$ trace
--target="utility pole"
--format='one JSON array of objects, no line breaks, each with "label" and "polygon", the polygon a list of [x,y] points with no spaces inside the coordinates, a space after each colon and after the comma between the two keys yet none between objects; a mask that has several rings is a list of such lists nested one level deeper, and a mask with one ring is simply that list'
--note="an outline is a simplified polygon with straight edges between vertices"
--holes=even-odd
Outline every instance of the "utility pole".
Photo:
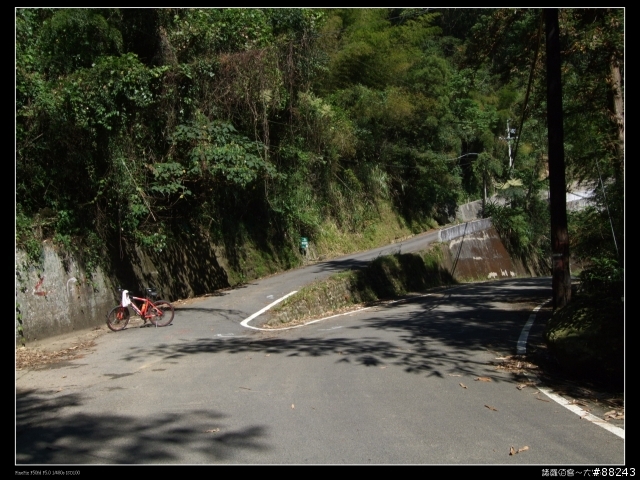
[{"label": "utility pole", "polygon": [[511,137],[512,132],[514,134],[516,133],[516,129],[510,129],[509,123],[509,119],[507,119],[507,135],[506,139],[508,144],[509,162],[509,170],[511,171],[513,163],[511,144],[511,140],[516,138],[515,136]]},{"label": "utility pole", "polygon": [[483,192],[482,213],[484,219],[485,217],[487,199],[487,190],[486,171],[486,167],[483,171]]},{"label": "utility pole", "polygon": [[544,9],[544,14],[546,30],[547,76],[547,103],[549,178],[552,256],[552,276],[553,306],[554,310],[563,307],[571,301],[571,280],[569,260],[569,244],[566,207],[566,189],[563,138],[563,118],[561,76],[561,67],[559,35],[558,8]]},{"label": "utility pole", "polygon": [[[502,140],[504,140],[508,143],[509,165],[509,171],[510,173],[513,165],[513,161],[511,143],[513,139],[514,141],[517,137],[515,136],[516,130],[515,128],[510,128],[509,119],[507,119],[507,130],[506,128],[507,136],[505,137],[498,137]],[[514,135],[513,137],[510,135]]]}]

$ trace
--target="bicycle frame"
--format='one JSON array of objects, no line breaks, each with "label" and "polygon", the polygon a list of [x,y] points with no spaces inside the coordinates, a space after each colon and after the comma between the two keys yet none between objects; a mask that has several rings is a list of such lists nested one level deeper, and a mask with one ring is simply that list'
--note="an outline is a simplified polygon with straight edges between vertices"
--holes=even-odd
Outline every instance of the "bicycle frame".
[{"label": "bicycle frame", "polygon": [[128,290],[117,288],[121,295],[121,300],[118,306],[112,309],[107,315],[107,325],[113,331],[119,331],[123,329],[128,325],[130,318],[130,309],[139,317],[144,320],[145,326],[148,321],[157,327],[162,327],[170,325],[174,317],[174,307],[170,302],[163,300],[150,300],[150,296],[155,298],[157,294],[154,289],[146,288],[146,297],[138,297],[131,295]]},{"label": "bicycle frame", "polygon": [[[152,317],[154,315],[149,314],[150,308],[154,308],[155,304],[147,297],[138,297],[127,294],[129,301],[129,305],[134,311],[137,315],[146,320]],[[139,307],[133,300],[141,302]],[[124,306],[121,301],[121,306],[125,307]]]},{"label": "bicycle frame", "polygon": [[[148,312],[150,306],[155,306],[152,301],[147,298],[135,297],[129,294],[129,301],[131,302],[129,305],[138,316],[146,319],[152,316],[145,313]],[[139,307],[135,304],[134,300],[142,302]],[[144,314],[142,311],[144,308]]]}]

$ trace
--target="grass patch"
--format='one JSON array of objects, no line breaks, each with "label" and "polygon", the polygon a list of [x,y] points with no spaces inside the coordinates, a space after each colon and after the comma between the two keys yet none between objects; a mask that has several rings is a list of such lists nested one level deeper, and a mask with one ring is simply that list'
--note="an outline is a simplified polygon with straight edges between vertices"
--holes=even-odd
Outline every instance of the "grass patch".
[{"label": "grass patch", "polygon": [[[390,201],[380,201],[362,224],[362,228],[358,231],[342,228],[333,220],[327,219],[320,224],[315,235],[307,234],[310,244],[311,260],[331,258],[360,251],[368,250],[400,241],[438,226],[434,220],[426,220],[419,224],[415,223],[410,225],[394,211]],[[245,231],[239,241],[234,240],[235,247],[231,249],[236,256],[229,263],[227,274],[230,286],[240,284],[302,265],[305,260],[298,251],[299,235],[293,235],[293,243],[274,245],[268,243],[251,240]]]},{"label": "grass patch", "polygon": [[435,287],[457,283],[448,271],[440,265],[443,255],[441,248],[435,248],[421,254],[398,254],[379,257],[368,264],[365,268],[338,273],[326,279],[315,282],[305,287],[272,309],[269,326],[278,326],[295,323],[351,308],[358,305],[401,297],[411,292],[422,292]]},{"label": "grass patch", "polygon": [[303,261],[294,254],[292,249],[282,248],[278,251],[274,246],[267,245],[267,248],[259,248],[252,242],[247,240],[238,251],[238,257],[235,265],[230,266],[228,273],[229,284],[233,286],[246,283],[246,282],[257,278],[261,278],[293,268],[300,265]]},{"label": "grass patch", "polygon": [[438,226],[435,221],[426,221],[419,225],[409,225],[403,218],[393,211],[391,204],[387,202],[378,202],[376,220],[369,220],[359,232],[351,232],[340,229],[336,223],[331,221],[324,222],[319,228],[319,233],[316,238],[309,239],[314,245],[316,251],[319,256],[333,257],[374,248],[403,240],[414,235]]}]

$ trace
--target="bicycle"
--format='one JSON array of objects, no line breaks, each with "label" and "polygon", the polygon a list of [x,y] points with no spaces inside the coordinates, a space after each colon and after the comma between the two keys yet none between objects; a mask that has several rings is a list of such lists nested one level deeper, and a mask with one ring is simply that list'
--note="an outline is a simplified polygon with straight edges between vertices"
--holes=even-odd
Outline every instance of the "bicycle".
[{"label": "bicycle", "polygon": [[[163,300],[152,301],[149,297],[157,297],[157,292],[150,288],[146,288],[146,297],[140,297],[130,296],[128,291],[118,287],[118,290],[121,294],[121,303],[110,311],[107,315],[107,325],[113,331],[118,331],[122,330],[128,325],[130,318],[129,306],[140,317],[144,320],[145,326],[148,321],[157,327],[163,327],[169,325],[172,321],[174,317],[174,307],[170,302]],[[135,301],[141,302],[138,306]]]}]

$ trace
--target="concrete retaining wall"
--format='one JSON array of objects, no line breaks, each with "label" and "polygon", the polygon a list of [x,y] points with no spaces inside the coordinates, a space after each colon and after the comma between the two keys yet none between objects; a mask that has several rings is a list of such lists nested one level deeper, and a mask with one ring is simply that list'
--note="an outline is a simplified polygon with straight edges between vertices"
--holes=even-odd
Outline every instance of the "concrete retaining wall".
[{"label": "concrete retaining wall", "polygon": [[442,229],[439,232],[439,242],[446,242],[456,238],[463,238],[467,235],[490,228],[492,224],[490,219],[480,219]]},{"label": "concrete retaining wall", "polygon": [[[488,219],[484,219],[473,224],[469,223],[467,229],[461,228],[456,231],[445,232],[445,236],[448,240],[447,244],[451,260],[451,272],[453,277],[459,281],[486,280],[520,276],[528,276],[532,274],[519,262],[511,258],[497,232]],[[456,236],[451,236],[455,233],[460,233]]]},{"label": "concrete retaining wall", "polygon": [[27,266],[25,253],[16,250],[16,341],[20,341],[18,329],[22,328],[24,339],[27,342],[102,324],[108,311],[116,305],[114,288],[100,269],[92,277],[88,277],[73,257],[61,257],[49,242],[43,244],[43,261],[40,268]]},{"label": "concrete retaining wall", "polygon": [[467,222],[475,220],[481,217],[482,209],[482,201],[478,200],[464,204],[459,206],[456,213],[456,217],[459,221],[463,222]]},{"label": "concrete retaining wall", "polygon": [[[430,248],[436,248],[440,250],[438,267],[429,272],[430,277],[440,276],[440,283],[447,277],[461,282],[498,279],[532,275],[523,265],[510,257],[490,219],[482,219],[440,230],[439,235],[441,243],[432,244]],[[355,289],[350,279],[342,277],[333,277],[309,286],[304,295],[291,297],[271,311],[268,323],[273,326],[296,321],[302,321],[324,315],[328,312],[337,311],[365,301],[360,296],[364,293]],[[399,276],[408,275],[406,271]],[[380,277],[386,277],[383,272]],[[390,282],[395,280],[387,278]]]},{"label": "concrete retaining wall", "polygon": [[[25,254],[16,249],[16,341],[20,340],[19,327],[23,333],[23,339],[27,342],[104,324],[106,315],[117,303],[117,292],[111,278],[121,278],[122,286],[131,290],[145,286],[154,285],[168,301],[200,295],[229,285],[226,273],[226,260],[206,242],[186,241],[180,250],[163,252],[162,257],[147,255],[137,249],[128,253],[121,269],[126,272],[109,276],[99,269],[92,275],[87,274],[73,256],[62,255],[47,241],[43,246],[43,260],[39,268],[27,266]],[[528,274],[510,259],[489,219],[481,219],[442,229],[439,234],[440,241],[448,245],[450,254],[443,265],[458,279],[497,278]],[[336,285],[336,292],[344,290]]]},{"label": "concrete retaining wall", "polygon": [[219,249],[206,238],[190,237],[160,253],[146,252],[134,246],[124,245],[122,252],[111,255],[113,272],[106,273],[100,267],[90,275],[83,268],[81,263],[73,255],[60,253],[48,240],[43,243],[42,256],[38,266],[29,266],[24,252],[16,250],[16,341],[31,341],[105,324],[107,314],[118,302],[117,286],[121,286],[137,294],[143,294],[145,287],[154,287],[159,293],[160,298],[171,301],[197,296],[230,286],[227,276],[228,266]]}]

